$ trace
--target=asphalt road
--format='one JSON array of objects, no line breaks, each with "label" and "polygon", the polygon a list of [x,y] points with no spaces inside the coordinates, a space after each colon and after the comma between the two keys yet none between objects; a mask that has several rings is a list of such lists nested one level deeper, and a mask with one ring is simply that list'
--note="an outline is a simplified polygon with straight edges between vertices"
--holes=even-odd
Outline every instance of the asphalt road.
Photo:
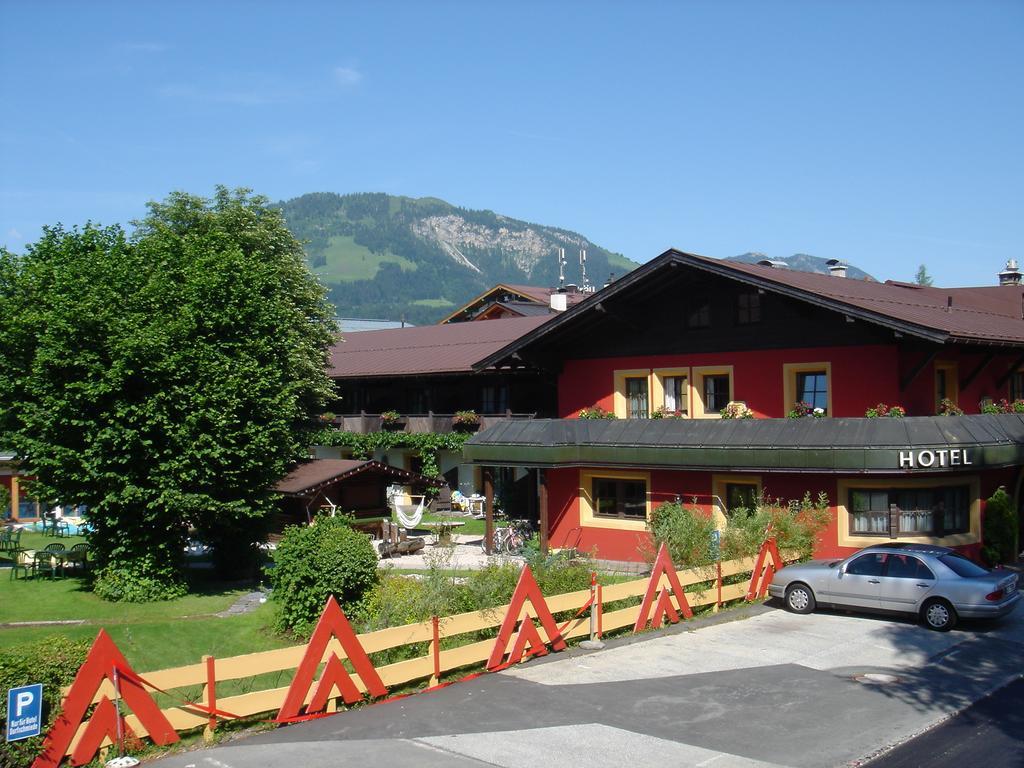
[{"label": "asphalt road", "polygon": [[[168,757],[156,762],[163,768],[258,768],[293,765],[311,768],[365,763],[403,768],[557,766],[561,768],[659,764],[715,768],[859,766],[873,756],[930,729],[1019,676],[1024,648],[1024,612],[995,625],[966,625],[950,633],[932,633],[912,622],[824,612],[799,617],[773,607],[748,608],[745,619],[708,624],[686,623],[668,631],[618,641],[597,652],[568,651],[436,691],[263,733],[216,747]],[[957,764],[1020,768],[1020,762],[1007,762],[1009,751],[997,749],[994,757]],[[1020,733],[996,720],[995,729],[1011,741]]]},{"label": "asphalt road", "polygon": [[868,763],[864,768],[963,768],[967,766],[985,766],[989,768],[1016,767],[1024,766],[1024,677],[985,698],[938,726]]}]

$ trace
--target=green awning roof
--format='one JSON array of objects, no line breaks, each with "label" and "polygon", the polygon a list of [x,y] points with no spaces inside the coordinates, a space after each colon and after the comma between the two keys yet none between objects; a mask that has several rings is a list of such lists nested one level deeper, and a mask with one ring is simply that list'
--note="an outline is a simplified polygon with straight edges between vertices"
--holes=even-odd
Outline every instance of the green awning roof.
[{"label": "green awning roof", "polygon": [[505,420],[474,436],[464,447],[464,458],[474,464],[531,467],[584,466],[637,467],[770,472],[830,472],[853,473],[957,472],[1024,465],[1024,414],[947,417],[779,419],[722,420],[580,420]]}]

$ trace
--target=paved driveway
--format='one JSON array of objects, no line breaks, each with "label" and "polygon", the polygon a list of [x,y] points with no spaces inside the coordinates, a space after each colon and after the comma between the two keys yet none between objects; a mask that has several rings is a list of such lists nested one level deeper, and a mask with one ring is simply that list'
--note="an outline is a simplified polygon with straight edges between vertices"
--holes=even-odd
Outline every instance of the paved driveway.
[{"label": "paved driveway", "polygon": [[211,749],[182,754],[159,761],[161,768],[258,768],[287,765],[315,767],[360,764],[421,768],[440,766],[620,766],[665,761],[670,765],[716,768],[856,765],[880,750],[914,736],[1019,675],[1024,647],[1024,611],[994,625],[970,625],[946,634],[932,633],[913,623],[824,612],[799,617],[775,608],[756,606],[741,613],[745,618],[708,624],[684,624],[671,631],[615,642],[601,652],[570,651],[436,691],[262,734]]}]

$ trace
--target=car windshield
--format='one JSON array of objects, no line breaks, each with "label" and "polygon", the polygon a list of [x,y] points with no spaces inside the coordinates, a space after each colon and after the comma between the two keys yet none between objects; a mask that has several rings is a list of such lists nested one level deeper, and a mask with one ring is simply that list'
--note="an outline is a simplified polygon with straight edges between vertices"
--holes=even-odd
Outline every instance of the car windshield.
[{"label": "car windshield", "polygon": [[958,554],[944,554],[938,558],[944,564],[960,576],[967,578],[987,575],[990,571],[974,563],[963,556]]}]

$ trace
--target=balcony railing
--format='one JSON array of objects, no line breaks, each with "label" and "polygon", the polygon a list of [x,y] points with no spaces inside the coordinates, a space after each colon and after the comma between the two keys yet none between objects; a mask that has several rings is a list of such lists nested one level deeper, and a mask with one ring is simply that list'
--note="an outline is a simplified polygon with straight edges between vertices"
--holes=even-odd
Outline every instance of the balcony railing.
[{"label": "balcony railing", "polygon": [[[446,433],[456,430],[454,413],[403,414],[398,421],[385,425],[380,413],[367,413],[363,411],[358,414],[337,416],[329,423],[341,430],[363,434],[387,429],[412,433]],[[516,413],[506,411],[502,413],[478,414],[479,426],[481,430],[499,422],[511,419],[535,419],[538,413]]]}]

